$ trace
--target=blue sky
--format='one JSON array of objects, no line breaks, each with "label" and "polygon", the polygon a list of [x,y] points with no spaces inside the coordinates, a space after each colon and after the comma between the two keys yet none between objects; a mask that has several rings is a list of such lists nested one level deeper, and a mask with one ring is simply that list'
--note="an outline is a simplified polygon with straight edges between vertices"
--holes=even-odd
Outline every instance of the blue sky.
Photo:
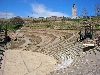
[{"label": "blue sky", "polygon": [[77,10],[77,16],[82,15],[82,9],[85,8],[86,8],[87,12],[88,10],[88,15],[94,15],[95,13],[94,8],[95,4],[100,4],[100,0],[0,0],[0,16],[1,18],[5,18],[6,16],[5,17],[6,13],[8,16],[6,17],[10,18],[15,16],[28,17],[28,16],[33,17],[42,17],[57,16],[62,16],[71,17],[72,11],[72,5],[75,4],[76,4]]}]

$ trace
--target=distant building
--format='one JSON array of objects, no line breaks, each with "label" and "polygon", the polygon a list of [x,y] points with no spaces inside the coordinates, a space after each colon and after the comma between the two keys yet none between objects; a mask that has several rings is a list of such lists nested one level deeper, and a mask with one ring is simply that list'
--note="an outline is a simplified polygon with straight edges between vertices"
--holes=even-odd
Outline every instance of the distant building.
[{"label": "distant building", "polygon": [[43,17],[38,17],[41,18],[45,18]]},{"label": "distant building", "polygon": [[51,18],[57,18],[57,16],[51,16]]},{"label": "distant building", "polygon": [[25,23],[33,21],[33,18],[21,18],[23,19]]},{"label": "distant building", "polygon": [[34,21],[32,22],[36,21],[38,22],[47,21],[56,21],[54,22],[58,21],[62,21],[63,19],[67,19],[67,18],[63,16],[64,17],[52,16],[50,17],[45,17],[47,18],[42,17],[36,18],[21,18],[26,22],[24,23],[30,22]]},{"label": "distant building", "polygon": [[72,19],[73,19],[77,18],[76,13],[77,9],[75,4],[73,4],[72,9]]},{"label": "distant building", "polygon": [[3,18],[0,18],[0,21],[5,21],[7,19]]}]

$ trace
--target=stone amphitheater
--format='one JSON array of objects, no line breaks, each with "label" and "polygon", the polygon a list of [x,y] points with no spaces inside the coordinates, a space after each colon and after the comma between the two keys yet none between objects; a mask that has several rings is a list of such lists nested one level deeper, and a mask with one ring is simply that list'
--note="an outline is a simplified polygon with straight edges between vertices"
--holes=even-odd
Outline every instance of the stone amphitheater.
[{"label": "stone amphitheater", "polygon": [[[77,42],[78,35],[78,31],[72,30],[62,30],[46,29],[35,29],[27,27],[22,27],[21,29],[16,31],[15,33],[11,33],[9,32],[10,37],[11,35],[12,41],[7,44],[7,45],[3,47],[5,49],[5,53],[4,54],[0,71],[0,75],[100,75],[100,46],[97,46],[85,52],[83,52],[83,47],[84,49],[83,43],[86,41],[82,42]],[[100,35],[100,33],[98,30],[97,34]],[[96,41],[92,40],[93,43],[96,43],[94,42]],[[95,35],[95,39],[97,38]]]}]

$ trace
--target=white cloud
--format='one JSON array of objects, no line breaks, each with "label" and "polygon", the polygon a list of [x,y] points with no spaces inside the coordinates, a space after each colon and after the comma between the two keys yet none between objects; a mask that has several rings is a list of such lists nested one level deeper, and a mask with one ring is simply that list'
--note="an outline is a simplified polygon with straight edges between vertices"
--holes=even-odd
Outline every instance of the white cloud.
[{"label": "white cloud", "polygon": [[[5,17],[10,18],[15,17],[14,13],[8,12],[0,12],[0,18],[7,18]],[[6,16],[6,14],[7,14],[7,15]]]},{"label": "white cloud", "polygon": [[45,7],[45,5],[36,3],[33,3],[31,4],[32,8],[33,14],[29,14],[33,17],[44,17],[57,16],[62,17],[60,16],[70,17],[66,14],[61,12],[54,12],[51,10]]}]

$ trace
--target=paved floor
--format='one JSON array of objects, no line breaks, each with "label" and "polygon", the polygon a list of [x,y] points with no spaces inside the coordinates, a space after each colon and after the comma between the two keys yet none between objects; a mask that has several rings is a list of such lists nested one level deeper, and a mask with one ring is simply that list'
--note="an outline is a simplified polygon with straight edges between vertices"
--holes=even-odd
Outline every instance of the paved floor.
[{"label": "paved floor", "polygon": [[3,63],[0,71],[0,75],[45,75],[54,70],[57,64],[55,59],[51,58],[51,57],[40,53],[28,51],[14,50],[8,50],[5,52],[5,56],[2,58],[5,59],[1,62]]}]

